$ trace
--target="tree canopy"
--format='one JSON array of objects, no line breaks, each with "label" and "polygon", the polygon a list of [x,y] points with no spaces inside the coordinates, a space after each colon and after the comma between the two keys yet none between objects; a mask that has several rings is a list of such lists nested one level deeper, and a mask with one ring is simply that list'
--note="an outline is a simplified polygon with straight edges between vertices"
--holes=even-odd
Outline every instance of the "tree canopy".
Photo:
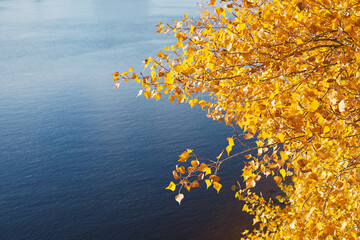
[{"label": "tree canopy", "polygon": [[[148,69],[136,74],[132,68],[122,73],[114,72],[115,87],[119,86],[119,81],[135,80],[143,85],[139,93],[157,100],[165,96],[172,102],[189,104],[193,107],[198,105],[207,112],[208,117],[242,129],[242,133],[228,138],[228,147],[215,159],[203,159],[197,155],[189,148],[180,155],[179,163],[173,172],[174,179],[167,188],[177,192],[175,199],[180,203],[184,196],[184,190],[198,187],[201,182],[213,187],[219,192],[222,186],[218,171],[223,163],[231,164],[231,159],[242,155],[246,163],[241,172],[245,182],[233,187],[236,198],[245,202],[243,210],[253,215],[256,228],[242,233],[248,239],[356,239],[360,237],[360,153],[359,149],[360,119],[360,0],[237,0],[218,2],[210,0],[208,9],[201,11],[199,18],[190,19],[185,13],[185,18],[170,24],[158,23],[158,31],[175,37],[177,43],[161,50],[156,57],[145,58],[144,65]],[[251,190],[261,178],[273,178],[285,193],[285,197],[278,199],[285,204],[280,206]],[[234,153],[231,149],[236,144],[245,145],[246,151]],[[244,144],[243,139],[255,139],[257,147],[251,148]]]}]

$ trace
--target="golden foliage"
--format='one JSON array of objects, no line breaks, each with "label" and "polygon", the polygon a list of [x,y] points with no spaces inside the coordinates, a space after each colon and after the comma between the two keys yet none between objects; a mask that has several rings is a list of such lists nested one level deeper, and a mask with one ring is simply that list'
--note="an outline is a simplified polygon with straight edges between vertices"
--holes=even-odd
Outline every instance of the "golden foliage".
[{"label": "golden foliage", "polygon": [[[247,239],[360,239],[360,154],[359,150],[360,92],[360,2],[356,0],[234,0],[221,3],[211,0],[208,10],[204,10],[198,20],[186,18],[171,24],[158,23],[159,32],[173,34],[177,41],[176,45],[168,46],[158,53],[156,59],[150,57],[144,61],[145,68],[149,67],[149,73],[134,73],[132,68],[122,74],[114,73],[114,81],[127,81],[131,79],[141,83],[145,97],[159,99],[167,94],[170,101],[178,103],[189,103],[192,108],[198,105],[207,112],[208,117],[243,129],[245,140],[257,137],[256,146],[230,156],[235,140],[245,146],[237,132],[228,141],[227,151],[228,157],[221,159],[222,153],[214,160],[198,158],[193,151],[184,151],[178,160],[182,162],[192,159],[188,168],[177,166],[173,174],[177,184],[171,182],[168,189],[175,190],[176,186],[180,188],[176,199],[180,204],[184,197],[180,190],[199,186],[199,181],[204,181],[207,187],[213,186],[219,193],[220,187],[218,172],[220,165],[242,154],[247,160],[241,174],[245,182],[245,189],[240,185],[233,187],[237,199],[247,202],[242,209],[253,216],[258,228],[243,233]],[[250,191],[262,176],[272,176],[286,194],[286,198],[279,198],[286,206],[282,208]],[[291,184],[286,184],[289,177]]]}]

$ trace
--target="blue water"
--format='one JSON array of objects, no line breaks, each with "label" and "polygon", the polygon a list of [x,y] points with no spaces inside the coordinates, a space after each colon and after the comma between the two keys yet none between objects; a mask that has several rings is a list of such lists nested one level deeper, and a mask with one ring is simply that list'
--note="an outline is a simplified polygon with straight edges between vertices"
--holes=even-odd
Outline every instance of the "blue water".
[{"label": "blue water", "polygon": [[175,105],[167,101],[146,101],[144,97],[135,98],[140,87],[135,83],[122,84],[119,89],[113,89],[112,72],[126,69],[131,65],[136,69],[140,69],[142,60],[173,42],[156,33],[155,25],[160,21],[169,22],[172,18],[180,19],[185,11],[191,16],[195,16],[197,9],[195,0],[140,0],[134,1],[120,0],[0,0],[0,239],[209,239],[237,239],[238,233],[249,218],[240,212],[242,205],[234,199],[230,187],[239,178],[242,160],[238,158],[221,170],[223,188],[218,196],[214,189],[206,191],[204,186],[186,194],[181,207],[174,201],[174,193],[164,189],[172,179],[171,172],[177,163],[177,156],[187,148],[193,148],[199,156],[215,158],[226,145],[226,138],[233,134],[233,129],[207,119],[204,112],[186,105]]}]

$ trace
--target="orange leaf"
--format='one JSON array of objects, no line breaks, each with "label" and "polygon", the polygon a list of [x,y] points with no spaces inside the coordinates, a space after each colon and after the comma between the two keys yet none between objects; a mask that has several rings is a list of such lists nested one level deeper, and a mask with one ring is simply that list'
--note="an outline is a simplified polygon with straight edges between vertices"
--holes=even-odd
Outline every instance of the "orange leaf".
[{"label": "orange leaf", "polygon": [[185,167],[183,166],[179,167],[176,167],[176,171],[181,173],[184,174],[185,174]]},{"label": "orange leaf", "polygon": [[162,95],[161,93],[156,93],[158,94],[154,94],[156,95],[154,96],[156,100],[156,101],[160,99]]},{"label": "orange leaf", "polygon": [[250,133],[249,133],[245,135],[244,138],[245,139],[250,139],[254,137],[254,135]]},{"label": "orange leaf", "polygon": [[222,187],[222,185],[220,183],[216,182],[215,183],[214,181],[213,186],[217,191],[219,194],[219,192]]},{"label": "orange leaf", "polygon": [[151,93],[148,91],[144,91],[143,93],[146,98],[149,99],[151,97]]},{"label": "orange leaf", "polygon": [[191,164],[194,168],[198,166],[199,166],[199,161],[195,160],[193,160],[192,162],[191,160]]},{"label": "orange leaf", "polygon": [[220,177],[215,175],[212,175],[208,178],[211,180],[215,182],[216,182],[220,181]]},{"label": "orange leaf", "polygon": [[204,179],[204,173],[200,173],[198,176],[198,180],[200,181]]},{"label": "orange leaf", "polygon": [[176,171],[175,170],[172,172],[175,180],[177,180],[179,177]]},{"label": "orange leaf", "polygon": [[309,161],[305,159],[300,159],[296,161],[300,168],[304,168],[308,163]]},{"label": "orange leaf", "polygon": [[198,169],[198,171],[202,172],[206,171],[207,167],[208,168],[206,164],[205,163],[201,163]]},{"label": "orange leaf", "polygon": [[281,183],[282,179],[280,176],[275,176],[274,179],[277,184]]},{"label": "orange leaf", "polygon": [[244,157],[248,159],[249,159],[253,156],[250,154],[249,154]]},{"label": "orange leaf", "polygon": [[196,180],[192,182],[190,186],[193,188],[198,187],[200,187],[199,182]]},{"label": "orange leaf", "polygon": [[186,162],[186,161],[189,157],[189,153],[186,151],[184,151],[180,156],[179,154],[180,159],[178,161],[182,162]]}]

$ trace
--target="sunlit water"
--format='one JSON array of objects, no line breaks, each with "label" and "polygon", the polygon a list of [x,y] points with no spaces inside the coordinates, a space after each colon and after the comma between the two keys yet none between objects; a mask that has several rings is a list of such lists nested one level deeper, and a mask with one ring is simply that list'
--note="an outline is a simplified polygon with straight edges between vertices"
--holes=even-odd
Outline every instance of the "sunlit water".
[{"label": "sunlit water", "polygon": [[233,196],[231,185],[239,179],[242,160],[238,158],[220,171],[223,187],[219,196],[214,189],[206,191],[204,186],[186,194],[181,207],[174,201],[174,193],[164,189],[172,179],[171,172],[177,163],[177,156],[187,148],[193,148],[199,156],[215,158],[227,144],[226,138],[233,134],[233,129],[207,119],[204,112],[186,105],[175,105],[167,101],[146,101],[144,97],[135,98],[140,87],[135,83],[122,84],[119,89],[113,89],[112,72],[127,69],[130,65],[139,70],[142,60],[173,41],[155,33],[154,24],[182,18],[185,11],[193,17],[197,11],[195,0],[134,0],[0,0],[0,239],[209,239],[235,239],[249,217],[240,214],[242,206]]}]

